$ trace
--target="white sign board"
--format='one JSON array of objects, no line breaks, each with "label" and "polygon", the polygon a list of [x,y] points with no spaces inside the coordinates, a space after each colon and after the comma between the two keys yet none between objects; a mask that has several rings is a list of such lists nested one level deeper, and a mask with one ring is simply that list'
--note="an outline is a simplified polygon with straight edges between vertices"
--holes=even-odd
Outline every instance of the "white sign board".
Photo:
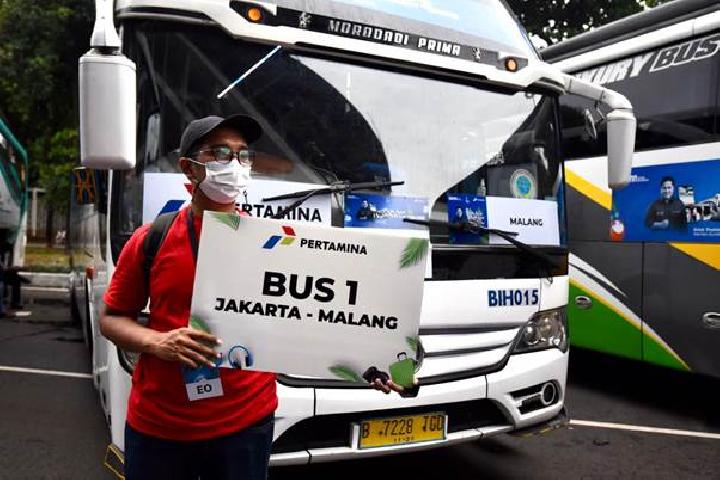
[{"label": "white sign board", "polygon": [[[176,211],[191,201],[191,185],[184,174],[160,173],[144,173],[143,223],[150,223],[161,213]],[[238,196],[238,207],[252,216],[262,218],[268,218],[273,216],[281,209],[293,203],[293,199],[268,202],[262,202],[263,198],[323,187],[322,185],[261,179],[252,179],[245,195]],[[304,221],[326,225],[331,225],[331,200],[330,195],[321,195],[307,200],[286,215],[286,219],[296,221]]]},{"label": "white sign board", "polygon": [[430,245],[421,231],[414,237],[324,227],[310,224],[248,218],[230,214],[209,213],[204,215],[192,304],[192,325],[210,331],[223,340],[221,366],[363,382],[362,376],[372,367],[389,374],[398,384],[410,386],[414,369],[425,265]]},{"label": "white sign board", "polygon": [[[488,228],[517,232],[519,233],[516,239],[522,242],[533,245],[559,245],[559,219],[557,202],[553,201],[494,197],[487,197],[487,208]],[[497,236],[491,235],[490,242],[498,244],[508,242]]]}]

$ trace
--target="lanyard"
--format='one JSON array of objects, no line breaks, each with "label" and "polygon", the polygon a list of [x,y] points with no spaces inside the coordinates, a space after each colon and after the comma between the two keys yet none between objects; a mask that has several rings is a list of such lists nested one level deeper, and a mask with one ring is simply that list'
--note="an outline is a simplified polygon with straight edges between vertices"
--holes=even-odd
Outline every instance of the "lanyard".
[{"label": "lanyard", "polygon": [[196,232],[194,227],[193,216],[192,208],[190,208],[186,217],[186,221],[188,233],[188,235],[195,264],[197,264],[197,260],[198,254],[199,244]]}]

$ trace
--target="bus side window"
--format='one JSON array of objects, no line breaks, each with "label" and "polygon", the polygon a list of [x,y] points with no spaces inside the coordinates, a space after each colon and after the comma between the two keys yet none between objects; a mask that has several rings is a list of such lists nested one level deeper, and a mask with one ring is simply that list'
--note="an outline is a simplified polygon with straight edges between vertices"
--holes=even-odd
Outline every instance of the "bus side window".
[{"label": "bus side window", "polygon": [[[670,55],[674,52],[692,51],[692,46],[700,43],[702,39],[690,39],[675,45],[667,45],[653,51],[637,53],[633,56],[573,73],[589,81],[597,82],[626,96],[632,103],[637,122],[636,151],[649,150],[673,146],[711,142],[720,137],[715,124],[718,113],[718,83],[720,79],[720,63],[718,54],[694,58],[689,62]],[[606,155],[604,114],[589,101],[572,96],[566,96],[561,99],[561,119],[563,131],[563,151],[568,158],[581,158]],[[641,65],[639,58],[645,59],[640,69],[619,68],[620,65]],[[594,121],[596,139],[592,138],[591,117]]]}]

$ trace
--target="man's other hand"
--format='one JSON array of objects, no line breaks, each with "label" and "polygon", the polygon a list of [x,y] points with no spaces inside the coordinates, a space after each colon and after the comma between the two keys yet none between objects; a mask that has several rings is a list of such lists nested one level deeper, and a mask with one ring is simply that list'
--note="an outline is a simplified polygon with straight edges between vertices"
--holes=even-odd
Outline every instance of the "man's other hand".
[{"label": "man's other hand", "polygon": [[157,332],[150,350],[152,354],[166,361],[176,361],[193,368],[197,368],[204,364],[215,368],[218,355],[212,347],[222,343],[214,335],[188,327],[184,327],[166,332]]}]

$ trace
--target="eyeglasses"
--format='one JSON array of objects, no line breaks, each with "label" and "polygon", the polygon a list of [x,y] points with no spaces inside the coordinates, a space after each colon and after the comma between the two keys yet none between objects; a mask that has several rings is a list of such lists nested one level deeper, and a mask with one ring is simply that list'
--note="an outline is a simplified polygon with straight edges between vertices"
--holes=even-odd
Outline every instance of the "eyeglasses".
[{"label": "eyeglasses", "polygon": [[208,154],[213,160],[222,164],[226,164],[237,158],[239,163],[244,166],[251,166],[253,162],[254,152],[246,148],[241,149],[238,151],[233,151],[232,148],[226,145],[221,145],[206,149],[198,150],[189,157],[194,158],[202,154]]}]

